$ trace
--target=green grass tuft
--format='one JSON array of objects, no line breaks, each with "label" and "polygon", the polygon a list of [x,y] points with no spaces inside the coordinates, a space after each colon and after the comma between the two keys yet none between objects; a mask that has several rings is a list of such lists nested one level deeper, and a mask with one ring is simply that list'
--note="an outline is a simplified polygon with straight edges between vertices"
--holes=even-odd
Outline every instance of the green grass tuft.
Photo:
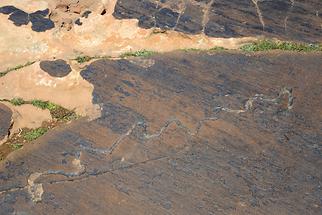
[{"label": "green grass tuft", "polygon": [[182,51],[189,52],[193,52],[202,51],[202,49],[196,48],[184,48],[186,49],[182,49]]},{"label": "green grass tuft", "polygon": [[44,110],[45,109],[49,109],[47,110],[51,111],[55,110],[59,108],[59,106],[53,103],[47,101],[37,100],[33,100],[32,99],[31,104],[34,106]]},{"label": "green grass tuft", "polygon": [[10,144],[10,146],[12,149],[13,150],[17,150],[22,148],[23,146],[23,144],[17,143],[13,143],[15,144]]},{"label": "green grass tuft", "polygon": [[228,50],[223,47],[215,46],[215,47],[208,49],[191,48],[181,49],[182,51],[189,52],[205,51],[221,51]]},{"label": "green grass tuft", "polygon": [[141,50],[139,51],[131,52],[127,52],[120,55],[121,58],[132,57],[147,57],[151,56],[157,52],[145,50]]},{"label": "green grass tuft", "polygon": [[15,106],[20,106],[26,103],[22,98],[14,98],[10,100],[11,101],[9,102]]},{"label": "green grass tuft", "polygon": [[18,65],[12,68],[10,68],[2,72],[0,72],[0,77],[2,77],[9,73],[10,72],[15,71],[20,69],[31,65],[35,63],[35,61],[31,61],[33,62],[26,62],[28,63]]},{"label": "green grass tuft", "polygon": [[25,140],[30,141],[36,140],[36,139],[45,134],[48,130],[47,128],[42,128],[43,127],[35,129],[34,129],[25,133],[23,136]]},{"label": "green grass tuft", "polygon": [[318,51],[322,51],[322,46],[317,44],[308,44],[291,42],[281,41],[266,40],[262,40],[260,41],[254,42],[250,44],[245,45],[240,48],[242,51],[253,52],[260,51],[279,50],[288,51],[307,52]]},{"label": "green grass tuft", "polygon": [[75,60],[80,64],[87,62],[93,59],[95,59],[95,57],[87,56],[78,56]]},{"label": "green grass tuft", "polygon": [[21,98],[14,98],[10,100],[4,99],[0,100],[0,101],[4,101],[9,102],[14,105],[16,106],[20,106],[26,104],[30,104],[34,106],[43,110],[47,109],[48,110],[49,110],[52,117],[52,118],[56,119],[60,121],[65,121],[65,122],[78,119],[79,117],[73,110],[69,110],[58,105],[48,101],[44,101],[36,99],[30,101],[26,101]]},{"label": "green grass tuft", "polygon": [[208,50],[211,51],[223,51],[228,50],[226,48],[218,46],[216,46]]}]

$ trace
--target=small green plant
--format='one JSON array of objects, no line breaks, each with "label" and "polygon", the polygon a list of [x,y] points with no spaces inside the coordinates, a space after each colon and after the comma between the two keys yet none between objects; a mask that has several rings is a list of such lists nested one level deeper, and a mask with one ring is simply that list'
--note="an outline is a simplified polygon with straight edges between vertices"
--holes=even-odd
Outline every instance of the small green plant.
[{"label": "small green plant", "polygon": [[95,59],[95,57],[87,56],[78,56],[75,60],[79,63],[81,64],[89,61],[93,59]]},{"label": "small green plant", "polygon": [[186,48],[181,50],[184,50],[182,51],[189,52],[193,52],[200,51],[203,49],[193,48]]},{"label": "small green plant", "polygon": [[216,46],[208,50],[211,51],[223,51],[228,50],[226,48],[218,46]]},{"label": "small green plant", "polygon": [[34,106],[44,110],[44,109],[48,109],[50,111],[57,110],[55,109],[59,108],[59,106],[53,103],[47,101],[37,100],[33,100],[32,99],[31,104]]},{"label": "small green plant", "polygon": [[228,50],[223,47],[215,46],[215,47],[208,49],[191,48],[181,49],[186,52],[190,52],[205,51],[221,51]]},{"label": "small green plant", "polygon": [[130,52],[122,53],[124,54],[120,55],[121,58],[132,57],[147,57],[151,56],[157,52],[145,50],[139,50],[141,51]]},{"label": "small green plant", "polygon": [[0,77],[2,77],[6,75],[7,74],[9,73],[7,72],[0,72]]},{"label": "small green plant", "polygon": [[2,77],[9,73],[10,72],[15,71],[20,69],[31,65],[35,63],[35,61],[30,62],[28,61],[27,63],[18,65],[12,68],[10,68],[4,71],[5,72],[0,72],[0,77]]},{"label": "small green plant", "polygon": [[14,98],[10,100],[11,101],[9,102],[15,106],[20,106],[26,103],[22,98]]},{"label": "small green plant", "polygon": [[152,32],[152,34],[163,34],[167,33],[167,30],[158,28],[154,28]]},{"label": "small green plant", "polygon": [[259,41],[248,44],[245,45],[240,48],[242,51],[254,52],[259,51],[277,50],[290,51],[305,52],[318,51],[322,51],[322,46],[317,44],[311,44],[299,43],[283,41],[264,40],[260,40],[262,41]]},{"label": "small green plant", "polygon": [[15,144],[10,144],[10,146],[12,149],[13,150],[17,150],[22,148],[23,146],[23,144],[17,143],[13,143]]},{"label": "small green plant", "polygon": [[66,121],[66,122],[69,121],[78,119],[80,117],[74,112],[70,112],[65,115],[66,116],[61,117],[61,120]]},{"label": "small green plant", "polygon": [[35,140],[46,133],[49,130],[46,128],[41,127],[41,128],[34,129],[27,132],[23,135],[23,138],[28,141],[32,141]]}]

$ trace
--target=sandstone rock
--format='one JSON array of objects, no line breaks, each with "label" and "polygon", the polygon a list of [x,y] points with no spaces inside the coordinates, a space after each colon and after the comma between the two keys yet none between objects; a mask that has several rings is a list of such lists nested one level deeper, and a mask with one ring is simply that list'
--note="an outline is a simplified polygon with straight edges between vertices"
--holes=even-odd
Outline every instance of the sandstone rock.
[{"label": "sandstone rock", "polygon": [[1,103],[0,104],[0,144],[4,142],[7,138],[9,136],[12,123],[12,112],[8,107]]},{"label": "sandstone rock", "polygon": [[72,70],[70,66],[70,65],[67,64],[66,61],[62,60],[57,60],[53,61],[44,61],[40,62],[40,68],[44,71],[48,73],[50,75],[54,77],[64,77],[68,75]]},{"label": "sandstone rock", "polygon": [[[271,51],[255,53],[236,50],[243,44],[262,38],[274,38],[313,43],[321,43],[321,4],[319,0],[301,1],[275,0],[161,0],[1,0],[0,5],[0,28],[7,31],[0,33],[0,72],[5,71],[0,78],[0,97],[2,101],[20,97],[29,101],[36,99],[52,102],[84,116],[68,122],[62,121],[44,135],[7,156],[11,146],[6,143],[7,153],[0,146],[0,154],[4,160],[0,162],[0,214],[210,214],[319,214],[321,210],[322,100],[321,53]],[[4,102],[7,107],[0,104],[0,139],[23,128],[37,128],[45,121],[53,122],[49,110],[43,110],[30,105],[14,106]],[[215,46],[221,46],[232,50],[215,49],[204,51]],[[90,60],[78,64],[77,58]]]}]

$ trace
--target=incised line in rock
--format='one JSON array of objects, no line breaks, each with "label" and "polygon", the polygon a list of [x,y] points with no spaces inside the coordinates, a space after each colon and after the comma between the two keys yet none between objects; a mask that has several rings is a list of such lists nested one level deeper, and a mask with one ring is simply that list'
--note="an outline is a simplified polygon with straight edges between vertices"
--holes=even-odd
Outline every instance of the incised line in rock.
[{"label": "incised line in rock", "polygon": [[211,7],[211,6],[214,2],[214,0],[211,0],[206,6],[203,11],[204,15],[203,13],[202,28],[203,26],[202,32],[204,33],[206,25],[209,21],[209,14]]},{"label": "incised line in rock", "polygon": [[289,16],[289,13],[292,12],[293,9],[295,4],[295,0],[290,0],[291,3],[291,7],[288,11],[286,16],[284,20],[284,30],[287,31],[287,24]]},{"label": "incised line in rock", "polygon": [[258,4],[258,0],[251,0],[255,6],[257,14],[259,18],[259,20],[262,26],[263,30],[265,30],[265,23],[263,18],[262,13],[260,9]]},{"label": "incised line in rock", "polygon": [[55,175],[61,175],[68,178],[80,176],[86,172],[86,170],[85,166],[81,164],[81,152],[77,152],[76,155],[75,159],[72,161],[72,165],[78,170],[74,172],[66,172],[62,170],[48,170],[44,172],[37,172],[30,174],[27,180],[27,185],[23,187],[21,187],[11,188],[6,190],[0,191],[0,194],[5,194],[9,192],[13,192],[20,191],[27,189],[32,201],[35,203],[42,201],[42,196],[44,192],[43,185],[42,183],[36,183],[35,181],[42,176]]},{"label": "incised line in rock", "polygon": [[[141,164],[149,162],[164,159],[169,157],[167,156],[163,156],[155,158],[132,164],[127,166],[114,169],[103,170],[103,171],[92,173],[86,173],[86,169],[84,165],[82,165],[80,160],[81,152],[79,152],[73,162],[73,165],[77,167],[77,171],[73,172],[67,173],[62,170],[48,170],[42,173],[33,173],[27,178],[28,185],[24,187],[20,187],[12,188],[6,190],[0,191],[0,194],[4,194],[10,192],[15,192],[21,190],[27,189],[30,195],[33,202],[38,202],[42,200],[42,196],[44,192],[42,183],[35,183],[35,180],[42,176],[51,175],[61,175],[67,177],[68,179],[50,182],[50,184],[56,184],[68,182],[73,181],[79,181],[84,180],[90,177],[94,177],[105,174],[113,172],[119,170],[131,168]],[[220,110],[225,111],[231,113],[241,113],[246,112],[252,109],[254,100],[259,100],[269,102],[278,102],[281,97],[286,94],[288,95],[288,110],[292,110],[293,106],[294,97],[291,88],[284,88],[280,90],[278,97],[271,99],[266,97],[262,94],[257,94],[253,97],[249,98],[245,104],[245,108],[240,110],[235,110],[227,108],[217,107]],[[149,134],[145,133],[143,137],[147,140],[158,138],[163,134],[170,125],[175,124],[184,131],[191,136],[196,136],[201,128],[205,122],[218,120],[218,117],[209,117],[198,121],[197,126],[194,132],[193,132],[183,124],[180,120],[176,119],[171,119],[167,121],[163,127],[161,127],[159,131],[153,134]],[[136,127],[140,125],[145,125],[141,121],[133,124],[129,130],[115,141],[110,148],[106,149],[99,149],[88,147],[81,146],[84,150],[98,153],[111,155],[115,149],[119,146],[126,137],[130,136]]]}]

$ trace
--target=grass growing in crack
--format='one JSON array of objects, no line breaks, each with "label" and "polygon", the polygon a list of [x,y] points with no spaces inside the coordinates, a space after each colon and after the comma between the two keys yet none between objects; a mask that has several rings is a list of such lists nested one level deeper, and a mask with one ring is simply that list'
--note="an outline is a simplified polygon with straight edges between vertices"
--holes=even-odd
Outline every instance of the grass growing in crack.
[{"label": "grass growing in crack", "polygon": [[31,104],[34,106],[44,110],[47,109],[50,111],[52,111],[58,108],[59,108],[59,106],[53,103],[47,101],[37,100],[33,100],[32,99]]},{"label": "grass growing in crack", "polygon": [[22,128],[19,133],[14,133],[4,144],[0,145],[0,161],[4,160],[11,152],[21,149],[25,145],[37,139],[42,136],[48,131],[56,127],[64,124],[72,120],[78,119],[79,117],[73,110],[69,110],[56,104],[47,101],[37,100],[26,101],[20,98],[15,98],[10,100],[6,99],[0,99],[0,101],[9,102],[16,106],[27,104],[32,105],[36,107],[44,110],[45,109],[49,110],[53,120],[49,121],[43,122],[41,127],[31,130],[27,128]]},{"label": "grass growing in crack", "polygon": [[141,51],[130,52],[126,52],[120,55],[121,58],[132,57],[148,57],[153,55],[157,52],[145,50],[139,50]]},{"label": "grass growing in crack", "polygon": [[26,62],[28,63],[18,65],[12,68],[10,68],[2,72],[0,72],[0,77],[2,77],[6,75],[10,72],[15,71],[20,69],[31,65],[35,63],[35,61],[31,61],[33,62]]},{"label": "grass growing in crack", "polygon": [[23,144],[17,143],[13,143],[15,144],[10,144],[11,149],[14,150],[18,150],[22,148],[23,146]]},{"label": "grass growing in crack", "polygon": [[79,118],[79,116],[73,111],[68,110],[60,106],[58,106],[58,108],[51,110],[50,111],[51,114],[53,118],[59,121],[67,122],[73,120],[75,120]]},{"label": "grass growing in crack", "polygon": [[87,62],[89,62],[91,60],[96,58],[97,57],[85,56],[78,56],[78,57],[74,59],[80,64]]},{"label": "grass growing in crack", "polygon": [[260,41],[259,41],[248,44],[245,45],[240,48],[242,51],[253,52],[260,51],[279,50],[288,51],[307,52],[318,51],[322,51],[322,45],[314,44],[297,43],[293,42],[281,41],[265,40],[262,40]]},{"label": "grass growing in crack", "polygon": [[216,46],[208,50],[211,51],[223,51],[228,50],[226,48],[218,46]]},{"label": "grass growing in crack", "polygon": [[76,63],[82,64],[90,61],[94,59],[107,59],[112,57],[110,56],[91,56],[86,55],[82,56],[79,56],[72,60],[76,60],[78,62]]},{"label": "grass growing in crack", "polygon": [[22,98],[14,98],[9,101],[12,105],[16,106],[20,106],[26,103]]},{"label": "grass growing in crack", "polygon": [[46,109],[50,111],[52,117],[57,120],[64,121],[69,121],[74,120],[78,118],[78,115],[73,111],[71,111],[58,105],[51,102],[39,100],[32,100],[31,103],[34,106],[44,110]]},{"label": "grass growing in crack", "polygon": [[24,135],[23,133],[23,138],[28,141],[32,141],[35,140],[45,134],[48,130],[47,128],[39,127],[41,128],[34,129],[25,133]]},{"label": "grass growing in crack", "polygon": [[186,49],[182,49],[182,51],[189,52],[203,51],[201,50],[203,49],[195,48],[184,48]]},{"label": "grass growing in crack", "polygon": [[215,47],[208,49],[191,48],[182,49],[182,51],[189,52],[205,51],[223,51],[227,50],[226,48],[218,46],[215,46]]},{"label": "grass growing in crack", "polygon": [[61,106],[48,101],[38,100],[37,99],[29,101],[26,101],[21,98],[14,98],[10,100],[5,99],[1,99],[0,101],[10,102],[12,105],[16,106],[20,106],[26,104],[30,104],[34,106],[43,110],[49,110],[51,115],[53,119],[55,119],[59,121],[63,121],[65,122],[77,119],[80,117],[73,111],[62,107]]}]

